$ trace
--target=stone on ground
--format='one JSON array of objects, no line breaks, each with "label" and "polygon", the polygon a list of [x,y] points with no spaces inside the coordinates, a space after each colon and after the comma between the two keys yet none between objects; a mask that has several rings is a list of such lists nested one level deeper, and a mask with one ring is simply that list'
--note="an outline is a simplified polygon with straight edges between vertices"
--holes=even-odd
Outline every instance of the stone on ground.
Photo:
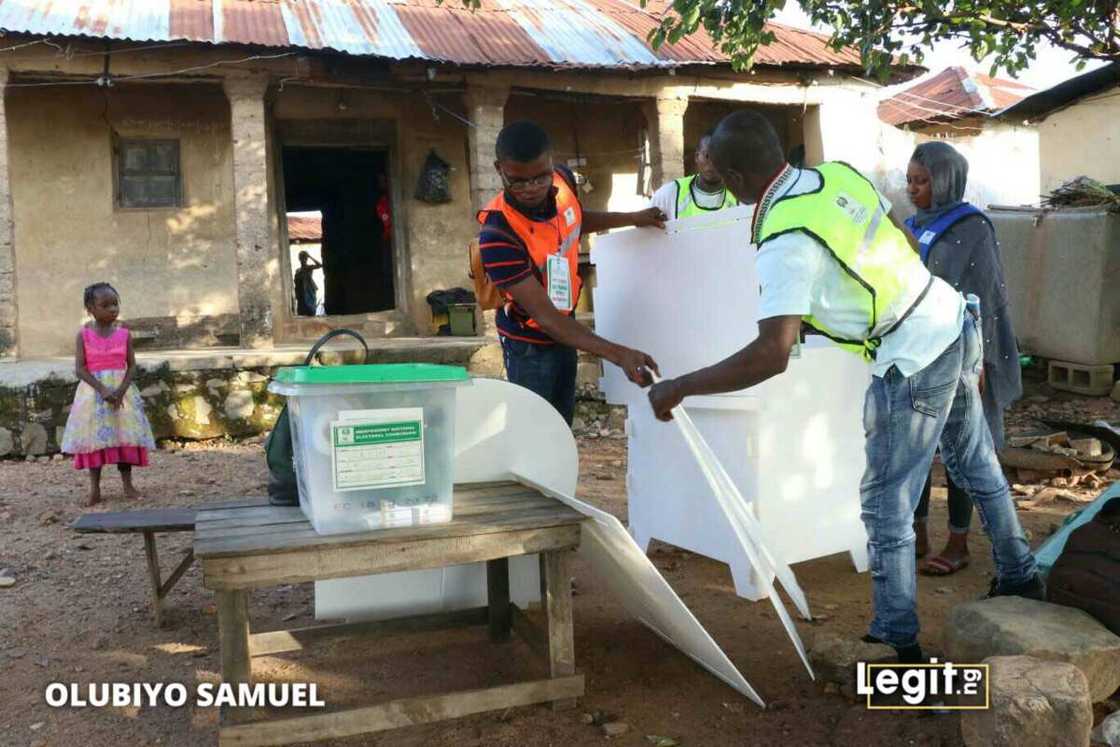
[{"label": "stone on ground", "polygon": [[975,663],[992,656],[1028,656],[1047,661],[1068,662],[1078,667],[1087,679],[1092,702],[1103,702],[1120,687],[1120,638],[1082,610],[1016,597],[998,597],[961,605],[952,610],[944,628],[944,649],[947,660],[962,664]]},{"label": "stone on ground", "polygon": [[1027,656],[996,656],[985,660],[990,666],[990,706],[988,710],[962,711],[961,722],[962,737],[967,747],[1088,747],[1093,719],[1087,679],[1078,667],[1064,662],[1046,661]]},{"label": "stone on ground", "polygon": [[825,683],[835,683],[840,686],[854,685],[857,662],[875,663],[897,661],[897,653],[889,645],[866,643],[856,637],[843,637],[822,632],[816,636],[809,651],[810,662],[819,681]]},{"label": "stone on ground", "polygon": [[1120,711],[1107,716],[1098,727],[1093,731],[1093,741],[1106,744],[1110,747],[1120,747]]}]

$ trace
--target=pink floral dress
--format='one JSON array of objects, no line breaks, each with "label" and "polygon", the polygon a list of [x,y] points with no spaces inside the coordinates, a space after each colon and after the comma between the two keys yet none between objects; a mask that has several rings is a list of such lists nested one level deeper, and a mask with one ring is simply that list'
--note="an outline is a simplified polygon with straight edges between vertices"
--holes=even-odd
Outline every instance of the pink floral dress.
[{"label": "pink floral dress", "polygon": [[[119,408],[114,408],[86,382],[79,382],[64,432],[61,447],[63,452],[74,455],[74,464],[76,469],[99,468],[108,464],[149,465],[148,450],[155,447],[152,431],[144,412],[143,401],[135,385],[130,385]],[[128,329],[118,326],[109,337],[102,337],[91,327],[83,327],[82,332],[86,367],[98,381],[111,390],[119,387],[127,371]]]}]

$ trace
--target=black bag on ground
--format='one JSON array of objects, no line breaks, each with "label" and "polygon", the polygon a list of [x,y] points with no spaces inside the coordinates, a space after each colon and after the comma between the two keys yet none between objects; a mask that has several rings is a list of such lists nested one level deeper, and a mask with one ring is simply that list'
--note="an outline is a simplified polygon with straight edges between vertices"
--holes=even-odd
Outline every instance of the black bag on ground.
[{"label": "black bag on ground", "polygon": [[1120,496],[1106,502],[1092,520],[1072,532],[1050,572],[1047,581],[1047,601],[1084,610],[1115,634],[1120,635]]},{"label": "black bag on ground", "polygon": [[[268,489],[269,503],[278,506],[295,506],[299,504],[297,479],[295,473],[291,428],[286,403],[278,417],[273,429],[266,440],[264,446],[269,473]],[[367,362],[369,355],[368,345],[360,333],[340,327],[324,335],[313,345],[305,360],[304,365],[311,365],[316,356],[324,345],[333,338],[344,335],[352,337],[359,342],[363,351],[363,362]]]}]

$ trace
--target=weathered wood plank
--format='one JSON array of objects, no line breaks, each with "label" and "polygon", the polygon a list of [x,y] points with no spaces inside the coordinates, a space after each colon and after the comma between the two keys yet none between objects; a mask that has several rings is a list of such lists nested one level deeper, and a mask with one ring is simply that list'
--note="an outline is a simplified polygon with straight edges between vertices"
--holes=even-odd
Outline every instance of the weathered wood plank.
[{"label": "weathered wood plank", "polygon": [[456,485],[453,489],[453,500],[468,502],[493,497],[500,497],[506,495],[514,495],[526,491],[537,492],[523,484],[515,481],[504,481],[488,484],[478,484]]},{"label": "weathered wood plank", "polygon": [[[236,517],[220,519],[215,521],[199,521],[196,530],[201,537],[208,541],[216,538],[228,536],[243,536],[267,534],[275,530],[285,531],[292,528],[293,524],[311,526],[304,514],[300,511],[295,514],[288,513],[272,518],[258,515],[245,522]],[[557,502],[538,493],[532,493],[492,499],[481,503],[455,504],[453,508],[453,521],[467,517],[475,517],[515,510],[531,510],[557,507]],[[401,528],[397,531],[407,530],[411,528]]]},{"label": "weathered wood plank", "polygon": [[464,536],[433,539],[423,542],[370,542],[354,545],[308,545],[289,552],[254,555],[202,556],[196,545],[196,555],[202,559],[205,587],[212,589],[246,589],[282,583],[293,583],[387,572],[443,567],[562,548],[573,548],[579,544],[580,524],[566,523],[549,527],[533,526],[537,520],[531,520],[528,528],[506,527]]},{"label": "weathered wood plank", "polygon": [[170,591],[182,576],[194,562],[194,558],[193,549],[188,549],[179,564],[168,578],[162,584],[159,591],[159,595],[161,599],[166,597]]},{"label": "weathered wood plank", "polygon": [[441,531],[420,537],[414,535],[392,536],[393,529],[352,535],[319,535],[311,527],[294,526],[286,529],[278,528],[264,534],[234,535],[211,539],[206,537],[195,542],[195,553],[200,557],[248,557],[266,554],[279,555],[312,547],[357,547],[373,544],[389,546],[413,543],[420,543],[499,532],[514,529],[554,526],[577,523],[567,514],[550,508],[532,512],[524,512],[506,517],[502,521],[492,520],[481,521],[468,517],[441,525]]},{"label": "weathered wood plank", "polygon": [[196,524],[199,529],[206,526],[228,522],[238,522],[245,525],[251,525],[284,521],[293,518],[303,518],[303,513],[299,506],[260,506],[249,508],[206,510],[199,511],[196,517]]},{"label": "weathered wood plank", "polygon": [[344,637],[403,632],[426,632],[486,624],[488,620],[488,608],[481,607],[464,610],[406,617],[380,621],[365,621],[328,625],[312,626],[298,629],[252,634],[249,639],[250,655],[254,657],[287,653],[304,650],[324,640]]},{"label": "weathered wood plank", "polygon": [[517,707],[552,701],[573,699],[584,695],[584,679],[581,674],[561,678],[542,680],[448,694],[401,699],[378,705],[336,712],[229,726],[220,729],[219,744],[223,746],[258,747],[339,738],[462,717],[488,711]]},{"label": "weathered wood plank", "polygon": [[510,608],[512,628],[516,633],[538,656],[547,659],[549,654],[548,638],[543,627],[531,619],[527,613],[515,604],[511,603]]},{"label": "weathered wood plank", "polygon": [[551,507],[530,511],[513,511],[504,513],[461,517],[446,523],[388,529],[356,534],[319,535],[309,525],[297,524],[276,527],[274,531],[261,534],[223,536],[212,538],[203,530],[197,531],[195,539],[195,553],[198,558],[248,556],[266,553],[277,554],[299,551],[309,547],[355,547],[372,544],[393,545],[424,542],[538,526],[542,527],[582,523],[583,515],[555,501]]},{"label": "weathered wood plank", "polygon": [[153,619],[157,628],[162,626],[162,615],[161,574],[155,541],[154,532],[146,530],[143,534],[145,549],[145,555],[149,576]]},{"label": "weathered wood plank", "polygon": [[484,490],[496,487],[521,484],[512,480],[499,480],[497,481],[489,481],[470,483],[460,483],[456,484],[455,489],[465,491]]},{"label": "weathered wood plank", "polygon": [[[258,526],[300,520],[304,515],[300,507],[281,507],[266,506],[248,509],[200,511],[196,518],[196,525],[200,528],[213,529],[224,526]],[[476,497],[468,500],[457,495],[454,499],[454,510],[472,513],[479,513],[500,508],[503,506],[536,501],[542,505],[555,504],[556,501],[524,486],[513,486],[500,495]]]},{"label": "weathered wood plank", "polygon": [[268,502],[266,498],[253,497],[237,499],[192,507],[148,509],[118,512],[102,512],[83,514],[71,524],[71,529],[80,533],[138,533],[146,531],[165,532],[190,531],[194,529],[197,513],[204,510],[237,508],[258,506]]},{"label": "weathered wood plank", "polygon": [[284,529],[302,525],[310,526],[307,518],[301,511],[282,516],[266,517],[228,518],[215,521],[200,521],[196,523],[196,537],[209,538],[223,536],[223,531],[228,535],[230,531],[242,533],[266,533],[275,529]]},{"label": "weathered wood plank", "polygon": [[[483,505],[489,503],[499,503],[502,499],[515,496],[533,495],[543,497],[538,491],[515,482],[506,481],[499,483],[493,483],[477,489],[472,486],[461,489],[457,485],[452,496],[456,505],[468,506]],[[258,505],[259,510],[248,511],[234,507],[200,507],[196,521],[205,523],[253,518],[264,518],[270,520],[274,517],[282,521],[294,513],[302,513],[299,507],[291,507]]]},{"label": "weathered wood plank", "polygon": [[511,627],[509,559],[504,557],[487,561],[487,587],[489,618],[489,635],[492,641],[505,641],[509,639]]},{"label": "weathered wood plank", "polygon": [[240,590],[233,591],[218,591],[217,596],[217,606],[223,682],[232,683],[251,682],[251,668],[249,649],[249,625],[247,592]]},{"label": "weathered wood plank", "polygon": [[243,496],[227,500],[207,502],[192,507],[199,511],[203,510],[216,509],[239,508],[271,505],[267,496]]},{"label": "weathered wood plank", "polygon": [[80,533],[121,533],[190,531],[194,529],[196,510],[191,508],[157,509],[134,511],[95,513],[84,514],[71,524],[71,529]]},{"label": "weathered wood plank", "polygon": [[[551,676],[555,678],[572,675],[575,671],[572,598],[571,591],[571,551],[553,551],[545,554],[546,589],[546,605],[548,620],[548,639]],[[554,702],[554,709],[560,709],[574,707],[575,700]]]}]

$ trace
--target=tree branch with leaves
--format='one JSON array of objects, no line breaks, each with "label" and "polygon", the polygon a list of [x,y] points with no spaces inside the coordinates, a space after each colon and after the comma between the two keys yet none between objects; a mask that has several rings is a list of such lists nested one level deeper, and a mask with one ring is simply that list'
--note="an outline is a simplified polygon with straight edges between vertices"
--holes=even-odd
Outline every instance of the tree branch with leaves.
[{"label": "tree branch with leaves", "polygon": [[[847,47],[858,50],[866,74],[886,80],[892,65],[921,64],[925,51],[938,41],[958,41],[977,61],[990,57],[992,75],[1002,69],[1013,75],[1027,67],[1036,56],[1039,43],[1044,41],[1071,52],[1081,65],[1088,60],[1120,61],[1120,0],[1070,0],[1028,3],[997,0],[955,0],[946,4],[929,0],[869,0],[850,2],[831,0],[798,0],[798,4],[815,24],[831,29],[830,46],[837,50]],[[648,40],[655,47],[675,43],[703,28],[737,69],[749,68],[759,47],[772,42],[775,36],[765,27],[785,4],[784,0],[673,0]]]}]

